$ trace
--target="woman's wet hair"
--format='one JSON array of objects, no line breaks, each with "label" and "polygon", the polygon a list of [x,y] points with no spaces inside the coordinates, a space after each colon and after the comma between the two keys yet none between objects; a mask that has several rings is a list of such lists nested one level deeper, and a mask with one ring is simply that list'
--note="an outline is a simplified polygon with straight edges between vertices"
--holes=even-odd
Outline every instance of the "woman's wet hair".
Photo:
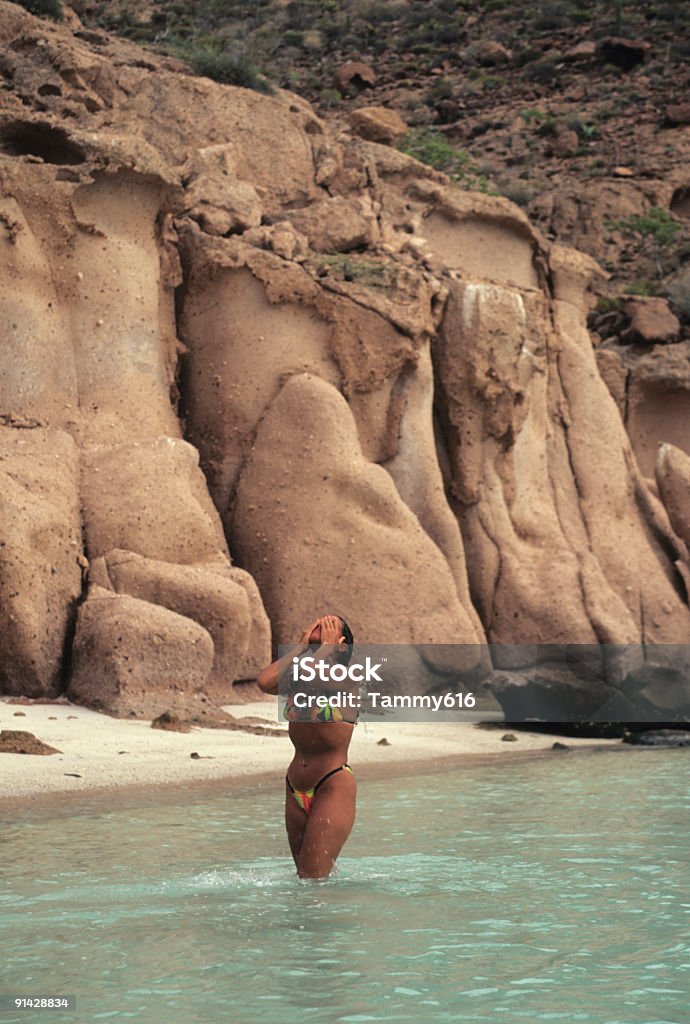
[{"label": "woman's wet hair", "polygon": [[335,659],[338,664],[348,665],[352,657],[353,652],[354,638],[350,627],[342,616],[338,616],[342,624],[342,634],[344,637],[344,642],[347,646],[346,651],[339,651]]}]

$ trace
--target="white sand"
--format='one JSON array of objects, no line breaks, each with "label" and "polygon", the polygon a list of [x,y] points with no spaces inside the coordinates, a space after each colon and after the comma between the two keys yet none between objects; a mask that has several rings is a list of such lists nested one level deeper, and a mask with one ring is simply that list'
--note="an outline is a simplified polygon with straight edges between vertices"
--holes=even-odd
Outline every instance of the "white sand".
[{"label": "white sand", "polygon": [[[0,697],[0,730],[25,730],[62,752],[51,756],[0,753],[0,799],[135,785],[155,785],[217,779],[245,779],[267,771],[282,775],[292,755],[286,724],[278,724],[274,702],[226,706],[226,710],[237,717],[253,716],[265,719],[267,727],[280,728],[285,735],[265,736],[221,729],[196,728],[188,734],[151,729],[150,722],[117,719],[71,704],[12,704]],[[500,739],[508,729],[477,729],[473,723],[390,722],[360,723],[354,731],[348,760],[354,765],[413,766],[412,770],[435,759],[467,755],[469,761],[478,755],[504,760],[524,752],[549,751],[557,736],[517,731],[515,743]],[[569,748],[619,746],[621,741],[567,738],[560,738]],[[384,736],[390,745],[377,745]],[[198,759],[191,758],[192,751],[202,756]]]}]

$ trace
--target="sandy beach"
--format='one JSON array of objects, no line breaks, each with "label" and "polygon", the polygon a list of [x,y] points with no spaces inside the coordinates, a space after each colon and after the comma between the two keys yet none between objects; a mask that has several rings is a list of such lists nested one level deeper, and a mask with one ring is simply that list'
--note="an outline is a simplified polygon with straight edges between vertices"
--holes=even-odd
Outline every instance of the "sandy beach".
[{"label": "sandy beach", "polygon": [[[121,720],[69,703],[13,704],[5,697],[0,702],[0,730],[25,730],[61,752],[51,755],[0,753],[0,806],[43,803],[51,794],[60,798],[105,789],[113,791],[176,786],[201,782],[248,783],[258,776],[279,778],[284,772],[292,751],[285,724],[277,722],[274,702],[228,705],[224,709],[240,719],[263,720],[267,729],[281,734],[260,735],[236,730],[193,728],[189,734],[152,729],[150,721]],[[621,741],[566,738],[515,730],[515,742],[502,740],[509,728],[478,729],[474,723],[394,722],[362,722],[354,731],[349,758],[360,772],[404,774],[441,767],[445,763],[505,762],[531,756],[563,756],[563,751],[551,749],[557,739],[571,750],[621,747]]]}]

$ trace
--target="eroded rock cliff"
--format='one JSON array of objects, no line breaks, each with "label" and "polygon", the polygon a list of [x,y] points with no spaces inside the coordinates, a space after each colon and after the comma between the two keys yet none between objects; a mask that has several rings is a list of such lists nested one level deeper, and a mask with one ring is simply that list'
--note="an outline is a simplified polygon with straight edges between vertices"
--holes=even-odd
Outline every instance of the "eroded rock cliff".
[{"label": "eroded rock cliff", "polygon": [[458,191],[440,174],[383,145],[331,133],[306,103],[288,92],[271,97],[189,76],[179,64],[100,34],[41,23],[13,4],[0,2],[4,81],[0,112],[0,424],[0,533],[0,692],[71,697],[118,714],[149,714],[198,700],[255,675],[276,642],[290,641],[307,618],[329,608],[345,614],[357,637],[370,642],[680,644],[688,639],[686,465],[662,455],[659,490],[672,518],[639,470],[617,407],[599,373],[586,326],[586,287],[599,270],[589,257],[546,243],[519,209],[505,199]]}]

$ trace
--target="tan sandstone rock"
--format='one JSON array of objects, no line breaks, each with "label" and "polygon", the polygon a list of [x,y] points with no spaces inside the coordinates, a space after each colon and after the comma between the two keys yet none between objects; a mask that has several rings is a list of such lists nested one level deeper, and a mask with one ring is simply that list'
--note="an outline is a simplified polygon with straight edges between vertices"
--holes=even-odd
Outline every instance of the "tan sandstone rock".
[{"label": "tan sandstone rock", "polygon": [[651,344],[669,342],[676,340],[680,331],[680,323],[678,319],[672,312],[667,301],[661,298],[636,297],[625,302],[624,310],[630,321],[629,327],[621,336],[621,340],[631,343]]},{"label": "tan sandstone rock", "polygon": [[185,563],[223,560],[228,558],[227,546],[216,512],[210,500],[198,463],[198,452],[181,439],[164,437],[154,441],[85,449],[82,458],[82,496],[84,523],[89,554],[93,558],[117,548],[129,550],[162,561]]},{"label": "tan sandstone rock", "polygon": [[655,469],[656,478],[660,493],[674,530],[690,551],[690,457],[684,452],[670,444],[662,444],[659,449]]},{"label": "tan sandstone rock", "polygon": [[252,678],[270,659],[270,626],[254,581],[247,572],[223,565],[180,565],[144,558],[130,551],[116,550],[105,555],[102,580],[118,594],[125,594],[166,608],[198,623],[208,631],[214,643],[214,662],[211,682],[218,681],[230,685],[234,680]]},{"label": "tan sandstone rock", "polygon": [[687,413],[690,402],[690,343],[685,341],[654,346],[642,357],[635,360],[627,387],[626,426],[639,464],[645,474],[653,477],[659,445],[666,443],[674,445],[687,453],[690,452],[690,418]]},{"label": "tan sandstone rock", "polygon": [[[13,75],[0,118],[0,434],[12,439],[0,467],[4,486],[1,687],[41,694],[63,690],[73,653],[73,692],[116,713],[190,712],[190,705],[255,674],[269,656],[268,610],[274,640],[292,640],[305,619],[331,609],[351,617],[358,639],[410,642],[410,671],[431,684],[458,665],[422,645],[447,641],[647,644],[647,648],[686,643],[689,613],[680,577],[685,548],[649,482],[659,440],[689,450],[687,342],[654,345],[631,372],[624,346],[598,354],[619,403],[605,389],[586,329],[586,287],[598,272],[591,260],[547,243],[521,210],[505,199],[448,187],[447,177],[386,145],[331,131],[302,98],[281,90],[271,97],[193,77],[176,61],[110,37],[93,40],[0,0],[0,40]],[[636,176],[559,189],[533,204],[549,234],[596,239],[597,255],[612,260],[621,243],[593,226],[649,210],[648,182]],[[84,575],[91,583],[70,651],[75,606]],[[686,187],[680,179],[656,187],[662,204]],[[367,67],[348,69],[355,90],[374,77]],[[622,428],[625,415],[637,459]],[[504,669],[524,665],[519,652]]]},{"label": "tan sandstone rock", "polygon": [[627,411],[627,393],[628,371],[620,354],[609,349],[598,349],[595,354],[598,370],[617,406],[623,422],[625,422]]},{"label": "tan sandstone rock", "polygon": [[[257,579],[279,642],[290,642],[299,631],[300,624],[321,609],[337,609],[347,618],[356,634],[372,643],[474,643],[479,639],[473,621],[460,604],[454,579],[442,555],[402,501],[388,473],[363,459],[348,404],[333,386],[311,375],[298,373],[286,382],[261,421],[252,453],[241,475],[231,531],[239,559]],[[311,513],[311,528],[307,536],[298,529],[302,509],[307,506]]]},{"label": "tan sandstone rock", "polygon": [[381,144],[393,145],[407,133],[407,126],[401,115],[397,111],[383,107],[364,107],[353,110],[349,117],[349,122],[354,131],[364,139]]},{"label": "tan sandstone rock", "polygon": [[[550,261],[556,287],[555,335],[546,297],[516,289],[519,261],[500,280],[495,268],[492,283],[458,283],[452,287],[437,355],[451,479],[461,506],[460,515],[472,594],[490,639],[506,644],[531,640],[560,643],[566,635],[577,642],[633,643],[643,636],[662,644],[688,630],[688,610],[670,581],[673,571],[657,543],[649,538],[643,514],[628,500],[632,491],[645,489],[632,460],[620,417],[597,372],[583,317],[583,291],[595,266],[584,256],[553,248]],[[482,275],[484,259],[480,245],[459,255],[465,273],[472,277],[472,259]],[[625,561],[618,557],[621,542],[629,553]],[[448,252],[447,233],[438,236]],[[665,609],[650,618],[649,608]],[[472,229],[482,238],[481,223]]]},{"label": "tan sandstone rock", "polygon": [[349,61],[339,67],[334,76],[334,83],[341,92],[345,93],[353,89],[358,90],[375,84],[377,79],[376,71],[369,65],[360,61]]},{"label": "tan sandstone rock", "polygon": [[211,673],[215,647],[209,633],[195,622],[166,608],[127,596],[115,595],[95,587],[79,611],[73,654],[72,673],[67,693],[70,700],[119,716],[154,717],[164,711],[188,706],[190,699],[200,694]]},{"label": "tan sandstone rock", "polygon": [[57,695],[63,687],[64,653],[74,614],[74,605],[82,590],[82,575],[79,562],[82,546],[77,490],[78,478],[77,449],[69,435],[54,429],[17,429],[0,426],[0,692],[50,697]]},{"label": "tan sandstone rock", "polygon": [[365,199],[335,196],[303,208],[288,212],[288,216],[294,228],[307,238],[312,248],[318,252],[345,252],[370,246],[378,240],[379,234],[377,219],[370,202]]},{"label": "tan sandstone rock", "polygon": [[238,179],[233,148],[227,144],[202,148],[193,154],[183,172],[183,179],[185,186],[185,210],[194,220],[198,221],[204,230],[212,234],[224,235],[242,232],[261,223],[262,209],[260,198],[252,184]]}]

